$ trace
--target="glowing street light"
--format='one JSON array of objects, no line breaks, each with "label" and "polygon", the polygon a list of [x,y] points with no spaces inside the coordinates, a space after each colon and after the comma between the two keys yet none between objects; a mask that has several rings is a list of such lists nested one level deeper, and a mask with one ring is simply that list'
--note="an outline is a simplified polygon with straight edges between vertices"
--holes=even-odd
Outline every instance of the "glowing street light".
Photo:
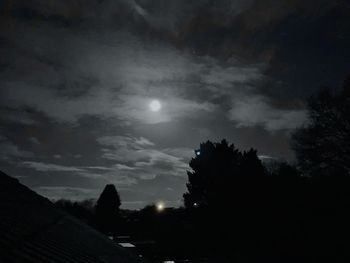
[{"label": "glowing street light", "polygon": [[162,202],[158,202],[156,205],[156,208],[158,212],[162,212],[164,210],[165,206],[166,205]]},{"label": "glowing street light", "polygon": [[200,156],[201,153],[200,150],[195,150],[195,154],[198,156]]}]

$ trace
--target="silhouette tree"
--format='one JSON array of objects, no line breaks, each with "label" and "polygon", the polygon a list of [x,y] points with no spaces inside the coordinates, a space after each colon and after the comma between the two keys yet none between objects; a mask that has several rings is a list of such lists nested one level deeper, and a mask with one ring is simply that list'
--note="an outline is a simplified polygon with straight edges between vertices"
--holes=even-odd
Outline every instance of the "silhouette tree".
[{"label": "silhouette tree", "polygon": [[95,212],[97,228],[106,233],[115,232],[119,217],[119,208],[121,204],[120,198],[118,192],[113,184],[106,185],[97,202],[95,208]]},{"label": "silhouette tree", "polygon": [[295,150],[299,165],[303,172],[308,175],[327,175],[329,174],[348,175],[350,171],[350,81],[349,77],[345,82],[342,91],[337,94],[333,94],[327,89],[321,90],[317,95],[309,99],[308,104],[309,123],[295,132],[292,138],[293,148]]},{"label": "silhouette tree", "polygon": [[219,143],[215,143],[208,141],[200,145],[200,149],[195,151],[196,156],[190,162],[190,166],[193,170],[188,172],[188,181],[187,186],[188,192],[183,195],[186,208],[208,208],[217,210],[222,209],[228,206],[232,203],[233,192],[239,188],[244,181],[254,182],[253,178],[259,177],[265,174],[265,170],[261,162],[257,156],[257,151],[252,149],[247,152],[241,152],[235,148],[234,144],[228,144],[227,140],[223,140]]}]

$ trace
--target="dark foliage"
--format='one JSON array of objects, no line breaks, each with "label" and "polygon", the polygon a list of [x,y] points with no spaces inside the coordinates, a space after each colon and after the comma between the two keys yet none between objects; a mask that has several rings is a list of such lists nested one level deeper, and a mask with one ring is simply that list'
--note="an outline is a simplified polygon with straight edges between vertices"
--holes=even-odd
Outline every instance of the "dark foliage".
[{"label": "dark foliage", "polygon": [[225,139],[219,143],[213,143],[209,141],[201,144],[199,149],[195,151],[196,155],[190,162],[190,166],[193,170],[188,172],[188,185],[187,183],[188,192],[184,194],[184,200],[186,208],[206,208],[220,210],[232,204],[232,191],[235,186],[238,185],[238,181],[245,181],[254,184],[258,182],[260,177],[265,175],[265,170],[261,162],[257,156],[257,151],[252,149],[246,152],[242,152],[236,149],[233,144],[229,145]]},{"label": "dark foliage", "polygon": [[[314,262],[326,259],[335,262],[342,262],[350,257],[350,251],[343,249],[350,245],[350,241],[345,241],[346,236],[350,234],[349,220],[350,194],[350,177],[342,175],[327,177],[323,176],[311,177],[302,176],[298,169],[287,163],[277,162],[266,169],[259,160],[255,151],[241,152],[225,141],[219,143],[205,142],[196,152],[196,157],[192,159],[190,165],[193,171],[189,173],[188,193],[184,195],[187,214],[187,226],[191,226],[192,231],[187,232],[186,239],[194,241],[190,244],[192,251],[202,251],[200,255],[230,262],[259,262],[263,261],[276,262]],[[320,165],[315,162],[315,166]]]},{"label": "dark foliage", "polygon": [[120,198],[118,193],[114,185],[108,184],[104,189],[97,201],[95,208],[95,212],[96,224],[97,228],[106,233],[114,233],[118,224],[119,216],[119,208],[121,204]]},{"label": "dark foliage", "polygon": [[315,96],[309,99],[308,105],[309,123],[295,132],[293,138],[293,146],[300,166],[304,174],[314,176],[318,175],[322,176],[327,175],[349,175],[350,169],[350,77],[344,84],[342,91],[337,94],[332,94],[329,90],[325,89],[321,91]]}]

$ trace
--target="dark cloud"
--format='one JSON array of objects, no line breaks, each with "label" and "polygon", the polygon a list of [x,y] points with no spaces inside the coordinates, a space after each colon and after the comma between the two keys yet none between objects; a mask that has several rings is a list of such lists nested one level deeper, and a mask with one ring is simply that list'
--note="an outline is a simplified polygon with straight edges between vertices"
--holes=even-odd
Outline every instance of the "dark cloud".
[{"label": "dark cloud", "polygon": [[[186,170],[194,149],[203,140],[220,140],[224,137],[243,148],[257,147],[263,157],[294,159],[288,144],[289,132],[306,121],[304,99],[321,85],[330,83],[337,87],[349,69],[350,24],[348,18],[350,7],[346,1],[316,1],[286,0],[282,1],[242,0],[174,0],[168,1],[156,0],[50,1],[38,0],[32,1],[14,0],[1,3],[0,32],[0,164],[3,169],[22,178],[23,182],[49,197],[83,198],[96,194],[107,183],[116,183],[127,206],[137,207],[162,198],[172,204],[178,204],[185,186]],[[149,111],[149,104],[154,98],[161,102],[162,109],[158,112]]]},{"label": "dark cloud", "polygon": [[32,156],[32,153],[24,150],[22,150],[15,144],[5,137],[0,135],[0,158],[5,160],[13,158],[23,157],[23,158]]}]

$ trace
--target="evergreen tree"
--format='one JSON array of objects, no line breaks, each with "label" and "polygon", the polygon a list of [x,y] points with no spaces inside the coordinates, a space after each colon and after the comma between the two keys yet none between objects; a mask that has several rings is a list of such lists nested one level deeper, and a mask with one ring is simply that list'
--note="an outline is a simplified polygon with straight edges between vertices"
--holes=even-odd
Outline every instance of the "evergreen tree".
[{"label": "evergreen tree", "polygon": [[265,170],[257,155],[257,151],[252,149],[247,152],[241,152],[235,148],[234,144],[228,144],[227,140],[223,140],[219,143],[213,143],[209,141],[201,144],[199,149],[195,151],[196,155],[190,162],[190,166],[193,170],[188,172],[188,181],[187,186],[188,192],[184,194],[184,203],[187,208],[199,208],[222,209],[232,204],[234,195],[241,191],[242,184],[255,184],[256,179],[265,174]]},{"label": "evergreen tree", "polygon": [[102,231],[106,233],[115,232],[119,217],[119,208],[121,204],[120,198],[118,192],[113,184],[106,185],[97,202],[95,207],[96,223],[98,228]]}]

